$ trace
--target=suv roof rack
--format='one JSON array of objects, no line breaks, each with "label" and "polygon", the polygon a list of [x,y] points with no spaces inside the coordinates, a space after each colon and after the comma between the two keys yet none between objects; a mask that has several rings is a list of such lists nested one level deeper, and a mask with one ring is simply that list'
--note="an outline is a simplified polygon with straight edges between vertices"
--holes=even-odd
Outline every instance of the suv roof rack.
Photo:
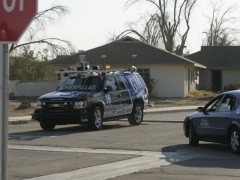
[{"label": "suv roof rack", "polygon": [[[91,70],[89,69],[90,67],[89,63],[85,61],[85,55],[80,55],[80,62],[75,65],[72,65],[68,67],[68,70],[63,70],[55,71],[56,74],[58,74],[58,78],[61,79],[61,77],[62,73],[65,77],[70,75],[71,76],[80,75],[82,78],[87,77],[91,75],[94,75],[94,73],[99,73],[95,75],[99,75],[100,72],[103,76],[104,73],[108,73],[108,74],[112,73],[116,74],[117,73],[122,73],[131,72],[129,73],[137,72],[137,68],[135,66],[131,66],[128,70],[121,69],[99,69],[99,66],[95,66],[91,67],[94,68]],[[105,66],[105,61],[104,63],[106,56],[104,55],[100,56],[103,58],[103,66]]]}]

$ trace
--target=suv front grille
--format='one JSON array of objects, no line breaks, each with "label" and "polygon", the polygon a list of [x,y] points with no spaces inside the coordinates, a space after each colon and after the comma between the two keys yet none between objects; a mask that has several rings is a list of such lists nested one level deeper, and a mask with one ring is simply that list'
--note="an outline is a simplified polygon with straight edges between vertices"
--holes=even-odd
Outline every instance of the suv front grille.
[{"label": "suv front grille", "polygon": [[68,113],[66,112],[71,112],[73,108],[72,107],[72,102],[60,101],[50,101],[48,102],[44,102],[43,105],[43,111],[46,112],[63,112]]}]

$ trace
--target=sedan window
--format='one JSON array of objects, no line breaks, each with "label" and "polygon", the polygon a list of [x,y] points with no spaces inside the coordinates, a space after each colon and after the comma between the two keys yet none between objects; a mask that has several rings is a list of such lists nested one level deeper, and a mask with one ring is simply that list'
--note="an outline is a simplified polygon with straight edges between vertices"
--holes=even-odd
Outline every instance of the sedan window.
[{"label": "sedan window", "polygon": [[231,96],[226,95],[222,101],[220,105],[219,110],[221,112],[226,112],[234,110],[235,100],[235,98]]},{"label": "sedan window", "polygon": [[217,111],[217,107],[218,107],[221,101],[220,101],[222,98],[222,96],[219,96],[217,97],[211,101],[210,100],[209,104],[207,104],[205,108],[206,110],[206,111],[210,112],[214,112]]}]

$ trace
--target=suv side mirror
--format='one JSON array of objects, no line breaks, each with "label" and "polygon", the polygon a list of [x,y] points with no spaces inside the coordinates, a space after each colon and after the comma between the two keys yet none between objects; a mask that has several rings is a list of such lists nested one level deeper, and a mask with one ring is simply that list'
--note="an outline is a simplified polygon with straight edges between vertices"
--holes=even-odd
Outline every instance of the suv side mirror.
[{"label": "suv side mirror", "polygon": [[109,92],[113,90],[112,86],[106,86],[104,89],[105,94],[106,93]]}]

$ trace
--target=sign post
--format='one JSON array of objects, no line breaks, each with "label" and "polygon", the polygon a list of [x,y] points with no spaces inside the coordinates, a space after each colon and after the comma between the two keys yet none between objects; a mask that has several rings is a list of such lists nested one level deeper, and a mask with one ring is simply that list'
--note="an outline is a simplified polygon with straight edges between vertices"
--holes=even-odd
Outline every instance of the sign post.
[{"label": "sign post", "polygon": [[4,45],[0,45],[0,92],[0,108],[1,106],[0,112],[1,124],[0,122],[1,138],[1,162],[2,160],[1,167],[1,179],[5,180],[9,177],[7,175],[8,173],[7,168],[8,166],[7,161],[8,157],[7,153],[8,137],[8,87],[9,67],[8,48],[8,44],[2,44]]},{"label": "sign post", "polygon": [[9,81],[9,52],[8,45],[9,43],[13,44],[17,42],[36,14],[37,10],[38,0],[0,0],[0,163],[0,180],[7,180],[8,178],[8,134],[8,115]]}]

